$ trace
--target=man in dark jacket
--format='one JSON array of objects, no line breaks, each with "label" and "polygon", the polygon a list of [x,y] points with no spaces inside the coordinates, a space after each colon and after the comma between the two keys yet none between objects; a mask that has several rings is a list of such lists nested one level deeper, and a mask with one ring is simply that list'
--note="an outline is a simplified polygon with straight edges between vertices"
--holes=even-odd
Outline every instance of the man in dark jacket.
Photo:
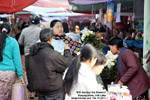
[{"label": "man in dark jacket", "polygon": [[147,75],[145,71],[139,61],[138,57],[130,50],[123,47],[123,40],[121,38],[117,37],[114,37],[109,40],[109,46],[113,54],[119,54],[118,59],[118,75],[117,79],[115,83],[117,83],[121,85],[126,85],[129,89],[131,93],[133,99],[138,100],[148,100],[147,94],[146,92],[150,87],[150,80]]},{"label": "man in dark jacket", "polygon": [[35,90],[35,91],[39,93],[39,100],[62,100],[62,86],[63,78],[62,80],[63,73],[68,66],[72,63],[72,56],[70,52],[70,48],[67,44],[64,48],[64,56],[62,56],[59,52],[55,51],[52,45],[51,46],[53,32],[49,29],[43,29],[40,33],[40,38],[41,42],[37,43],[31,47],[30,52],[30,70],[31,78],[33,83],[33,87]]}]

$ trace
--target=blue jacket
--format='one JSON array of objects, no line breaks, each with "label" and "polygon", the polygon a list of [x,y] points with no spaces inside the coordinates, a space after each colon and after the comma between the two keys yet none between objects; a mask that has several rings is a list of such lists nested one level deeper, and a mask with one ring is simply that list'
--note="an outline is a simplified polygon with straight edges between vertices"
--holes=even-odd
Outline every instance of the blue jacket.
[{"label": "blue jacket", "polygon": [[6,39],[6,41],[5,46],[3,50],[3,55],[2,53],[3,57],[3,61],[1,62],[0,60],[0,70],[3,71],[16,71],[19,77],[19,78],[23,78],[22,66],[21,59],[20,55],[19,46],[16,40],[11,37],[8,36]]}]

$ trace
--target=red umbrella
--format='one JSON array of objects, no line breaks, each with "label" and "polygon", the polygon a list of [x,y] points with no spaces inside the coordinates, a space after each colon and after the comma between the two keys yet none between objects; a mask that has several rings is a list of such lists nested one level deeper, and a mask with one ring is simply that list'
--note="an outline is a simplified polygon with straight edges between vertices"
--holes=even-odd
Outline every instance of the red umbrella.
[{"label": "red umbrella", "polygon": [[0,0],[0,13],[10,14],[13,13],[20,11],[24,8],[32,4],[38,0]]}]

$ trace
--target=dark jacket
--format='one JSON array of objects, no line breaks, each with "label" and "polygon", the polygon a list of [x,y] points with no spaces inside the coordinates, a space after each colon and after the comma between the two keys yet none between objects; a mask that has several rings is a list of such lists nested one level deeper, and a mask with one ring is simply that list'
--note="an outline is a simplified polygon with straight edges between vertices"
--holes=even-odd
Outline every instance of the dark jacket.
[{"label": "dark jacket", "polygon": [[119,80],[123,82],[125,86],[126,85],[129,89],[131,93],[133,99],[134,98],[138,97],[145,92],[150,88],[150,80],[147,75],[145,71],[139,61],[139,60],[136,55],[132,51],[127,49],[128,50],[126,50],[122,53],[121,60],[121,75],[118,71],[118,76],[116,82],[115,82],[116,84]]},{"label": "dark jacket", "polygon": [[63,78],[62,80],[63,73],[68,66],[72,63],[72,56],[69,49],[65,50],[64,51],[64,56],[61,55],[61,54],[54,50],[53,46],[47,43],[41,42],[32,46],[30,50],[30,64],[29,71],[30,69],[31,78],[33,83],[33,87],[35,90],[36,91],[40,93],[38,94],[48,95],[46,94],[50,95],[52,94],[61,93],[62,87]]},{"label": "dark jacket", "polygon": [[[24,46],[23,45],[19,45],[20,50],[20,54],[23,55],[24,55]],[[15,37],[18,42],[18,40],[21,34],[21,32],[17,33]]]}]

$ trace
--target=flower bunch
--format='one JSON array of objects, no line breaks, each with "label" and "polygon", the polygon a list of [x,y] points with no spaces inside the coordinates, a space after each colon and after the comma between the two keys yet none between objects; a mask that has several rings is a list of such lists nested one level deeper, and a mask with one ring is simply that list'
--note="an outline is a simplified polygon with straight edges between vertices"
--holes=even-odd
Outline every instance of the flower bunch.
[{"label": "flower bunch", "polygon": [[111,51],[108,51],[106,55],[105,56],[107,59],[107,61],[105,65],[106,66],[109,68],[110,68],[115,65],[116,65],[116,60],[118,56],[119,55],[113,55]]},{"label": "flower bunch", "polygon": [[91,36],[89,35],[94,34],[93,31],[85,31],[81,38],[82,41],[84,41],[86,37]]},{"label": "flower bunch", "polygon": [[103,46],[103,42],[102,44],[101,39],[97,38],[94,32],[92,31],[85,31],[81,38],[82,42],[85,44],[91,44],[92,45],[99,50],[102,50]]},{"label": "flower bunch", "polygon": [[[106,55],[105,55],[107,59],[107,61],[104,68],[102,74],[101,72],[101,77],[105,79],[114,79],[117,77],[117,59],[118,55],[113,55],[111,51],[108,51]],[[115,80],[113,80],[113,81],[114,81]]]}]

